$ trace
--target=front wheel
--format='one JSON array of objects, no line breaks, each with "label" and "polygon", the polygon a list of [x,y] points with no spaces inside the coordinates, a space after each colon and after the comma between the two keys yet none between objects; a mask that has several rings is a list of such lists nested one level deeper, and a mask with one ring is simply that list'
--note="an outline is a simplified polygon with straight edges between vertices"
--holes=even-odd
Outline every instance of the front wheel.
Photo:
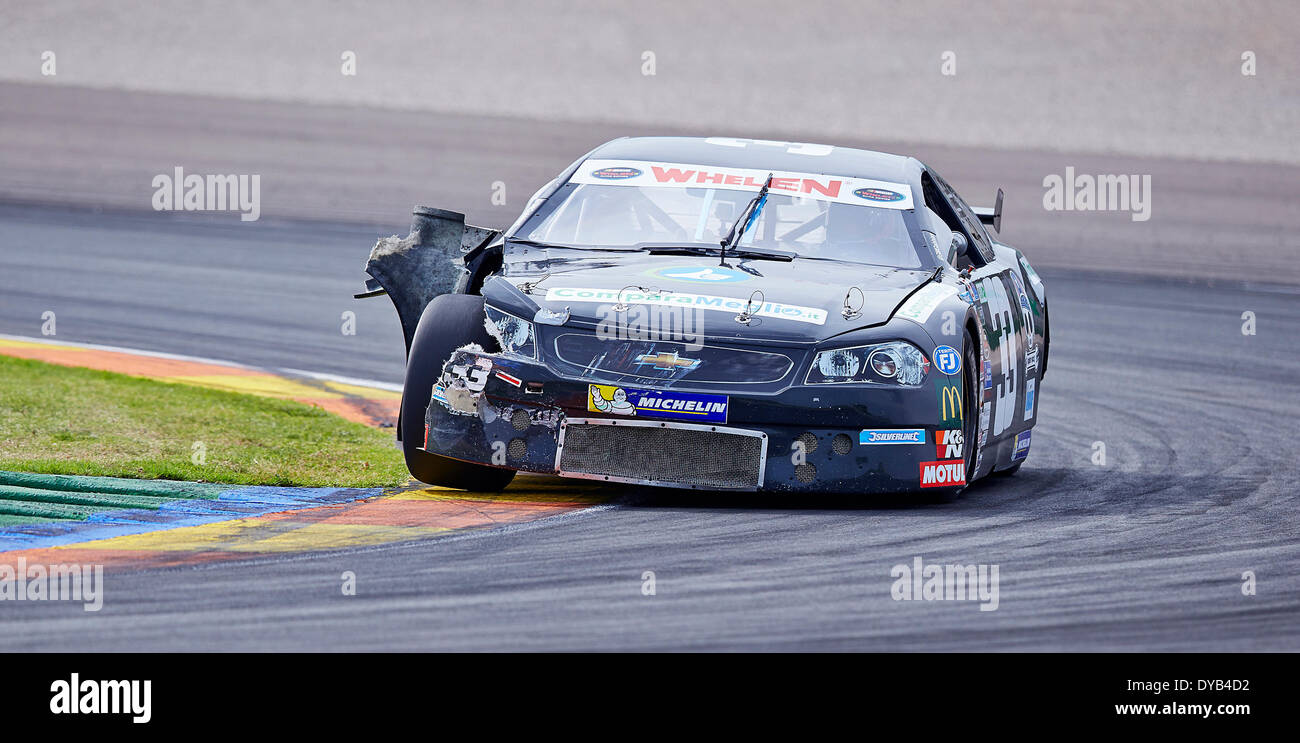
[{"label": "front wheel", "polygon": [[425,417],[434,384],[441,375],[445,363],[456,349],[473,342],[486,349],[496,348],[497,342],[486,332],[482,297],[474,295],[450,294],[437,296],[425,307],[414,333],[408,357],[400,414],[403,453],[408,470],[414,478],[430,485],[476,491],[496,492],[505,489],[516,473],[511,470],[464,462],[424,451]]}]

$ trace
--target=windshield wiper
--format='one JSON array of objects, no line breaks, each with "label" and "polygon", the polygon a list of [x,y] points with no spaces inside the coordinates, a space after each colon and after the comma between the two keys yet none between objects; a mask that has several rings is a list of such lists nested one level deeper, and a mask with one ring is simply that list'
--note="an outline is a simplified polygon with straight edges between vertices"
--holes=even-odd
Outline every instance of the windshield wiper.
[{"label": "windshield wiper", "polygon": [[766,202],[768,191],[773,180],[774,173],[770,173],[756,196],[750,201],[742,212],[740,216],[720,242],[722,248],[721,252],[720,263],[725,262],[727,251],[734,243],[740,241],[749,227],[758,216]]},{"label": "windshield wiper", "polygon": [[[673,255],[709,255],[717,253],[725,258],[726,252],[724,248],[715,247],[707,245],[646,245],[639,249],[652,254]],[[790,262],[798,255],[794,252],[753,248],[734,248],[729,251],[734,256],[745,258]]]},{"label": "windshield wiper", "polygon": [[569,246],[561,245],[512,236],[505,238],[505,242],[513,244],[517,244],[540,248],[564,248]]},{"label": "windshield wiper", "polygon": [[624,252],[637,249],[628,247],[606,246],[570,245],[551,243],[513,236],[504,239],[507,243],[545,249],[561,249],[576,250],[599,251],[622,251]]}]

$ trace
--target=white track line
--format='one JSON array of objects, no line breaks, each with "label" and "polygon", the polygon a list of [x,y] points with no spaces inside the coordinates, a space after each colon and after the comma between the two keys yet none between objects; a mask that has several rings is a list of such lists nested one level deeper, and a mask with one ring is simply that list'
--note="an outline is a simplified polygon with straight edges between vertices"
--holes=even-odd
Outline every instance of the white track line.
[{"label": "white track line", "polygon": [[403,391],[403,384],[382,382],[375,380],[362,379],[338,375],[287,368],[276,370],[290,375],[343,384],[385,390],[399,393]]}]

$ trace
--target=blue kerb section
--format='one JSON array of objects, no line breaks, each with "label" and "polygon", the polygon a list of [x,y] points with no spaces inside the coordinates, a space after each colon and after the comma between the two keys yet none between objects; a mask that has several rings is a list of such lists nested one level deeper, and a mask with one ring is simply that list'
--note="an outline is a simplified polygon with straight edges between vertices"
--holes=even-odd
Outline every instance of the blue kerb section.
[{"label": "blue kerb section", "polygon": [[350,502],[380,495],[383,489],[270,487],[256,486],[225,491],[215,499],[180,499],[162,505],[158,510],[142,509],[124,509],[94,513],[82,521],[48,522],[0,528],[0,552],[53,547],[121,536],[160,531],[282,512]]}]

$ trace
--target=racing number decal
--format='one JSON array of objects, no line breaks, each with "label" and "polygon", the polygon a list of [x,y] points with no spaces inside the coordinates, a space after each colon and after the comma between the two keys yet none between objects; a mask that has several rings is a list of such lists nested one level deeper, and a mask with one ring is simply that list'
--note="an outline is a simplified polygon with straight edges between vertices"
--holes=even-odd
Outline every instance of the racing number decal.
[{"label": "racing number decal", "polygon": [[450,372],[452,377],[464,381],[466,389],[475,394],[480,393],[484,390],[491,368],[491,361],[486,359],[477,359],[474,364],[459,364],[451,366]]},{"label": "racing number decal", "polygon": [[[1003,281],[1000,275],[983,279],[983,292],[990,318],[990,326],[1001,364],[1001,378],[995,388],[995,400],[992,433],[996,436],[1007,430],[1014,419],[1017,407],[1017,376],[1018,362],[1021,355],[1020,340],[1014,323],[1011,304]],[[1020,315],[1017,307],[1016,315]]]},{"label": "racing number decal", "polygon": [[1013,268],[1009,274],[1015,285],[1025,339],[1025,345],[1031,350],[1036,344],[1036,333],[1033,315],[1026,291],[1017,269]]}]

